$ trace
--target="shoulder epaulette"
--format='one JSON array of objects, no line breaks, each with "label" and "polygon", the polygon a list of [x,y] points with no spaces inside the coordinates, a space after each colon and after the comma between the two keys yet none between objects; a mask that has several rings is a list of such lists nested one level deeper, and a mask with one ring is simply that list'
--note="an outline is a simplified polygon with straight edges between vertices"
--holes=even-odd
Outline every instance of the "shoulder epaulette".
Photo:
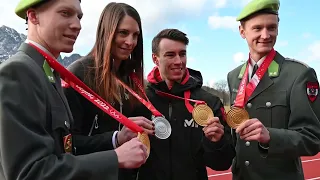
[{"label": "shoulder epaulette", "polygon": [[299,60],[286,57],[285,60],[292,61],[292,62],[296,62],[305,66],[308,68],[310,67],[304,62],[300,61]]}]

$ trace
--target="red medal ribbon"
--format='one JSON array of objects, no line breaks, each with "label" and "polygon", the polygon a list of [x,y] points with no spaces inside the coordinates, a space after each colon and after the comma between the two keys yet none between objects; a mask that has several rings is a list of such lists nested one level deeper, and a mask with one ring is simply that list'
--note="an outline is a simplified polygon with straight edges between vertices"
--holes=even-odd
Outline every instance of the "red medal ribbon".
[{"label": "red medal ribbon", "polygon": [[104,100],[100,97],[92,90],[88,87],[80,80],[78,78],[59,63],[52,57],[42,50],[30,42],[29,45],[30,45],[36,49],[40,54],[42,54],[49,65],[60,74],[61,78],[73,88],[83,96],[102,110],[121,123],[133,131],[137,133],[139,132],[141,133],[145,130],[133,122],[131,121],[125,116],[119,112],[110,105]]},{"label": "red medal ribbon", "polygon": [[250,57],[249,57],[245,72],[239,85],[239,87],[234,106],[238,107],[243,108],[245,103],[252,94],[264,75],[268,69],[269,66],[273,60],[276,54],[276,52],[273,48],[268,54],[265,59],[263,63],[261,65],[257,70],[255,74],[252,78],[248,84],[247,85],[248,80],[249,76],[248,78],[249,69]]},{"label": "red medal ribbon", "polygon": [[162,115],[152,104],[148,98],[144,90],[144,89],[141,84],[140,81],[135,73],[133,73],[129,76],[138,87],[141,92],[145,97],[148,100],[146,100],[142,98],[128,86],[124,83],[118,79],[117,79],[120,84],[126,89],[134,96],[143,104],[152,112],[154,116],[159,117],[157,116],[162,116]]},{"label": "red medal ribbon", "polygon": [[190,102],[194,102],[197,104],[195,105],[201,104],[205,104],[205,101],[196,100],[190,99],[191,93],[189,90],[184,92],[184,97],[186,98],[184,98],[177,96],[164,92],[157,90],[156,89],[156,93],[160,95],[165,96],[172,98],[180,99],[185,101],[186,108],[187,108],[190,113],[192,113],[193,109],[194,109],[192,105],[188,102],[192,101]]}]

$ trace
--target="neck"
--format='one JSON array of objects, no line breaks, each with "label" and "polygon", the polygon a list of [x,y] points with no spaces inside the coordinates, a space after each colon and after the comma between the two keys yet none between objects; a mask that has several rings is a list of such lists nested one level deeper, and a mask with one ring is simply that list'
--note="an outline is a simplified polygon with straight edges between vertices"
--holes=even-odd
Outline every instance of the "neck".
[{"label": "neck", "polygon": [[44,48],[54,56],[54,58],[58,59],[58,58],[60,54],[60,52],[54,51],[42,40],[40,39],[42,38],[38,38],[40,37],[31,33],[28,33],[27,39],[28,39],[40,45]]},{"label": "neck", "polygon": [[166,78],[161,75],[161,77],[166,83],[169,89],[171,89],[173,85],[175,82],[180,83],[182,82],[182,80],[178,80],[176,81],[170,80]]},{"label": "neck", "polygon": [[175,82],[167,79],[165,81],[168,87],[168,89],[171,89],[174,83]]},{"label": "neck", "polygon": [[250,58],[256,62],[257,62],[263,57],[268,54],[266,53],[258,53],[250,52]]}]

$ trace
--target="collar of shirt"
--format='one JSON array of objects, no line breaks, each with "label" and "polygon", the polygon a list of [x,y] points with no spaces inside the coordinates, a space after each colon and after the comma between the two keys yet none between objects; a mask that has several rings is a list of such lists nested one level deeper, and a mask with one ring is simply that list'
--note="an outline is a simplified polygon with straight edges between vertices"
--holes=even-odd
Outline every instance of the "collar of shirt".
[{"label": "collar of shirt", "polygon": [[257,62],[255,62],[250,56],[249,71],[249,79],[250,81],[251,77],[254,65],[257,64],[259,68],[265,59],[267,57],[265,56],[263,57]]},{"label": "collar of shirt", "polygon": [[[45,48],[41,45],[31,40],[27,39],[26,38],[25,43],[30,43],[34,45],[44,51],[49,55],[55,59],[56,59],[53,55],[52,53],[51,53]],[[52,67],[51,69],[52,73],[54,70]]]}]

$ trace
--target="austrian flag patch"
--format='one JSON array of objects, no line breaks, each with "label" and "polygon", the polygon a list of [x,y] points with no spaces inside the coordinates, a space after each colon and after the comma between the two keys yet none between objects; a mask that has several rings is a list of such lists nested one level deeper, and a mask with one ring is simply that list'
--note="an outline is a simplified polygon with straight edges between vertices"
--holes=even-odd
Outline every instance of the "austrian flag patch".
[{"label": "austrian flag patch", "polygon": [[319,89],[319,83],[317,82],[307,82],[307,94],[310,101],[313,102],[315,101],[318,95]]}]

